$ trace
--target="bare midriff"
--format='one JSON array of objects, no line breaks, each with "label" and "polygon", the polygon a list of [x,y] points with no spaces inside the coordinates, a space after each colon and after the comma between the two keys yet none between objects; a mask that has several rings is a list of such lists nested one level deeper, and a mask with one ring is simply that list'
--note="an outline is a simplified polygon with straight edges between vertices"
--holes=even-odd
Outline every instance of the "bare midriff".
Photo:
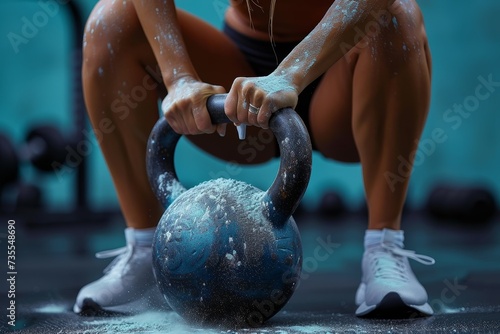
[{"label": "bare midriff", "polygon": [[[273,15],[272,34],[274,41],[279,42],[287,42],[301,40],[314,28],[323,17],[334,0],[314,0],[313,2],[301,0],[276,0],[275,10]],[[252,9],[250,15],[246,0],[230,0],[230,6],[226,12],[225,19],[227,24],[233,29],[249,37],[261,40],[270,40],[270,0],[248,1]]]}]

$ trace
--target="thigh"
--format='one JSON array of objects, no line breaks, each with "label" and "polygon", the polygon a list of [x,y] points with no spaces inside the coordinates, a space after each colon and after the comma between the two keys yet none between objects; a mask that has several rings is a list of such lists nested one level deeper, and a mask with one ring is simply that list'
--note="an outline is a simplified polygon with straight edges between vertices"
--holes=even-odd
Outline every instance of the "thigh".
[{"label": "thigh", "polygon": [[[408,134],[417,138],[425,120],[430,98],[431,59],[422,17],[418,7],[414,1],[397,0],[394,5],[386,10],[387,15],[368,23],[365,32],[375,27],[374,32],[368,34],[327,71],[311,102],[310,112],[311,134],[319,151],[326,157],[346,162],[360,161],[359,142],[355,136],[369,127],[374,132],[397,133],[389,129],[396,126],[408,130]],[[373,117],[385,121],[387,125],[382,127],[369,120]],[[398,124],[389,124],[390,118]]]},{"label": "thigh", "polygon": [[[201,79],[206,82],[223,86],[228,91],[236,77],[243,76],[255,76],[254,72],[236,45],[225,35],[220,31],[202,20],[186,12],[179,10],[178,16],[183,36],[188,52],[196,70]],[[226,136],[221,138],[218,134],[189,136],[189,140],[203,150],[221,159],[246,164],[252,164],[264,162],[276,156],[277,146],[273,137],[269,130],[253,127],[247,127],[247,140],[239,141],[236,129],[232,124],[228,124]]]},{"label": "thigh", "polygon": [[310,134],[316,149],[325,157],[345,162],[358,162],[359,158],[353,136],[352,127],[352,114],[353,74],[356,54],[354,49],[333,65],[324,75],[312,98],[309,111]]}]

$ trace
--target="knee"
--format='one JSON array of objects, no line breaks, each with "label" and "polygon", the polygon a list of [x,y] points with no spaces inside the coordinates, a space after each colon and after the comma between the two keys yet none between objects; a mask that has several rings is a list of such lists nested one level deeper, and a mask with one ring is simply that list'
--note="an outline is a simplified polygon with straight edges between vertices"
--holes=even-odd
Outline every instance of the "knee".
[{"label": "knee", "polygon": [[395,8],[391,8],[391,19],[384,28],[381,29],[381,38],[377,40],[378,48],[381,52],[381,59],[388,67],[404,69],[405,67],[419,65],[425,65],[425,59],[427,50],[427,37],[421,12],[414,2],[409,2],[406,7],[401,5],[402,1],[395,1]]},{"label": "knee", "polygon": [[88,78],[103,76],[105,69],[111,67],[111,64],[116,63],[117,59],[121,55],[125,54],[124,50],[131,39],[130,35],[135,28],[140,28],[135,25],[135,14],[133,6],[128,2],[105,0],[101,0],[96,5],[90,15],[86,23],[83,40],[83,66]]}]

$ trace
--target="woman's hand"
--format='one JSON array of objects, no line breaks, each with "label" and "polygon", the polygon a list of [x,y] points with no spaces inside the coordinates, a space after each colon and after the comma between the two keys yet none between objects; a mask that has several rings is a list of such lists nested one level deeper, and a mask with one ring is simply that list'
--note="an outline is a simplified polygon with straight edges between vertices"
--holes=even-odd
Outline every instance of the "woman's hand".
[{"label": "woman's hand", "polygon": [[298,90],[285,75],[277,75],[273,73],[265,77],[245,78],[240,77],[235,79],[225,102],[225,111],[229,119],[237,125],[241,124],[245,124],[257,126],[267,129],[269,120],[272,114],[278,110],[287,107],[295,108],[298,101]]},{"label": "woman's hand", "polygon": [[226,124],[212,125],[206,106],[208,96],[225,93],[225,89],[221,86],[217,86],[202,82],[192,77],[184,77],[175,81],[168,89],[168,93],[162,103],[161,108],[169,124],[175,132],[186,135],[209,134],[217,131],[222,136],[225,134]]}]

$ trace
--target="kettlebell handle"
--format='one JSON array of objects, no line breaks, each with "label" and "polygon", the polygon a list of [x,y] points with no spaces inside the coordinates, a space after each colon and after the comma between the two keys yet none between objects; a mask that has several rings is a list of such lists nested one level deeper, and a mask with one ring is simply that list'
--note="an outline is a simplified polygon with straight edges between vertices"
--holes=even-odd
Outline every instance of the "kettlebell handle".
[{"label": "kettlebell handle", "polygon": [[[281,158],[278,172],[274,181],[263,197],[263,212],[274,225],[284,224],[294,212],[306,190],[310,177],[312,166],[312,147],[307,129],[299,115],[291,108],[285,108],[273,113],[269,121],[269,127],[278,142]],[[178,180],[174,165],[174,153],[177,143],[181,136],[172,130],[165,117],[160,117],[152,130],[147,144],[146,163],[149,182],[156,196],[162,205],[167,208],[185,189]],[[207,108],[213,124],[231,123],[224,110],[224,104],[227,94],[216,94],[207,99]]]}]

